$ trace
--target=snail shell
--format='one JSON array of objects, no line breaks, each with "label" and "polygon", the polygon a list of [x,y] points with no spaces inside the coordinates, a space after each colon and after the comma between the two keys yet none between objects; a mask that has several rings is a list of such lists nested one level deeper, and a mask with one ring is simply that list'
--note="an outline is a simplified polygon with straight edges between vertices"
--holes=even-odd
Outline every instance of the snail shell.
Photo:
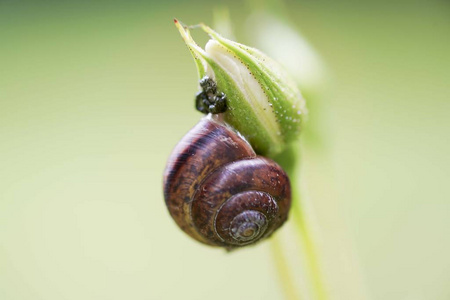
[{"label": "snail shell", "polygon": [[247,141],[226,125],[206,117],[185,135],[175,148],[170,157],[164,175],[164,195],[166,204],[171,215],[180,228],[193,238],[208,245],[221,246],[229,249],[254,243],[269,236],[286,221],[290,205],[291,193],[289,180],[283,169],[273,161],[267,158],[257,155]]}]

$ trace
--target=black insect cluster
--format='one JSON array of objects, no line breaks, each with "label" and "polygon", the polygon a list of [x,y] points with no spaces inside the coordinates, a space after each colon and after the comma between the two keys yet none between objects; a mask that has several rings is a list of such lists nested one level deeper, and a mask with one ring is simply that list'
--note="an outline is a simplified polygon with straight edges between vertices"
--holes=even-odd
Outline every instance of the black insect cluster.
[{"label": "black insect cluster", "polygon": [[206,114],[210,113],[215,114],[222,113],[227,110],[226,99],[226,95],[222,92],[217,92],[217,85],[214,80],[206,76],[201,79],[199,83],[202,89],[203,90],[197,93],[195,102],[196,108],[199,111]]}]

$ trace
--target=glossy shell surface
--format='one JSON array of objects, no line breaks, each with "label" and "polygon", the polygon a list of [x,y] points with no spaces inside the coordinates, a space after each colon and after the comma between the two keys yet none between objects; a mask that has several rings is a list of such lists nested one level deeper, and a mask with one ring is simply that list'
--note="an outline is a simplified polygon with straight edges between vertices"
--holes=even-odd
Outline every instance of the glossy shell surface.
[{"label": "glossy shell surface", "polygon": [[225,125],[205,117],[190,131],[182,139],[174,149],[169,159],[164,175],[164,195],[167,206],[171,215],[180,228],[192,237],[201,242],[215,246],[221,246],[229,249],[254,243],[270,235],[286,221],[290,205],[291,192],[289,180],[285,172],[272,160],[256,155],[250,145],[234,131]]}]

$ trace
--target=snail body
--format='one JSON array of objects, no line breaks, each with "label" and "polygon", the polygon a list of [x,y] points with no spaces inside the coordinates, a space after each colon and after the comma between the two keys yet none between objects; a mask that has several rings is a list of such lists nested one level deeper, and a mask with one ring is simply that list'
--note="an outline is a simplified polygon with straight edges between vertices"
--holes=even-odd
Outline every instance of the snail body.
[{"label": "snail body", "polygon": [[269,236],[286,221],[291,201],[291,193],[289,179],[283,169],[272,160],[257,155],[248,142],[232,129],[212,117],[205,117],[183,137],[171,154],[164,175],[164,195],[166,204],[171,215],[179,227],[193,238],[208,245],[224,247],[230,249],[252,244]]}]

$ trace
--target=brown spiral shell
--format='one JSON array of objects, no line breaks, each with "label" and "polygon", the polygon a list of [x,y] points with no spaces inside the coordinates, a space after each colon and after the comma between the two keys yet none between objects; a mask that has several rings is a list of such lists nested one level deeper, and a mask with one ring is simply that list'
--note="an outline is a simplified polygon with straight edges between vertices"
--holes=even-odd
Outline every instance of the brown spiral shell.
[{"label": "brown spiral shell", "polygon": [[283,169],[272,160],[255,154],[249,143],[227,126],[208,118],[203,118],[197,125],[186,134],[174,149],[169,159],[164,175],[164,195],[166,204],[171,215],[180,228],[192,237],[201,242],[215,246],[221,246],[229,249],[254,243],[269,236],[286,221],[290,206],[291,194],[289,179]]}]

